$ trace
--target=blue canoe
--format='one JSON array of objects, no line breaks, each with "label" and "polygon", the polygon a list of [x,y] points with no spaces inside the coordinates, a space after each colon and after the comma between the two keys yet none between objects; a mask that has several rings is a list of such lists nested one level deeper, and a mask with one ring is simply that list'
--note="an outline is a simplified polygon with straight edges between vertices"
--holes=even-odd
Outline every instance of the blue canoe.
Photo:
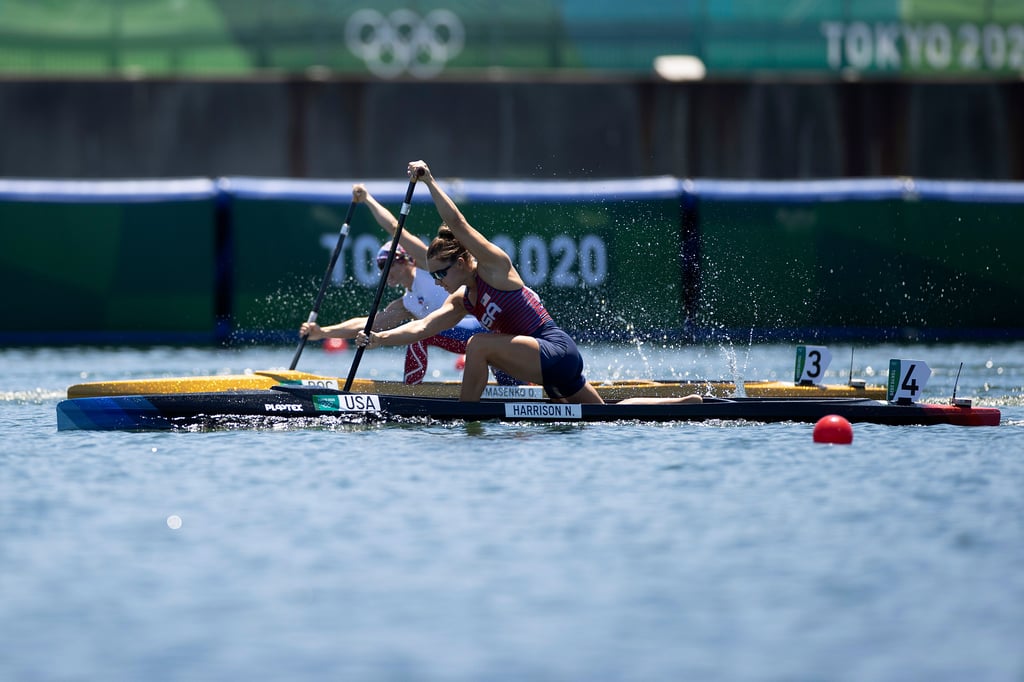
[{"label": "blue canoe", "polygon": [[849,421],[893,425],[925,425],[996,426],[1002,416],[997,408],[942,404],[893,404],[865,398],[706,398],[699,404],[621,404],[615,401],[604,404],[571,405],[540,400],[486,400],[479,402],[463,402],[455,399],[354,393],[321,388],[281,386],[269,390],[93,397],[62,400],[57,406],[57,430],[162,430],[182,428],[254,428],[296,419],[296,425],[326,423],[331,421],[360,422],[400,421],[407,422],[484,421],[488,420],[562,422],[591,421],[609,422],[620,421],[647,422],[729,420],[760,422],[815,422],[828,415],[839,415]]}]

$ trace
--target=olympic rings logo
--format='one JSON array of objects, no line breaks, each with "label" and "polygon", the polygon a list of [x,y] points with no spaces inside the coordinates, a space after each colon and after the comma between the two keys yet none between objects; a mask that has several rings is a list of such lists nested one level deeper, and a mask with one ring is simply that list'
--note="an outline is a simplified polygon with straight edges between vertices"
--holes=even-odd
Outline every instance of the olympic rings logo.
[{"label": "olympic rings logo", "polygon": [[369,70],[378,77],[392,78],[406,71],[419,78],[428,78],[438,75],[448,62],[462,51],[465,38],[465,30],[462,22],[452,11],[438,8],[422,16],[409,9],[397,9],[385,16],[375,9],[362,9],[353,13],[347,22],[345,32],[346,44],[351,52],[364,61]]}]

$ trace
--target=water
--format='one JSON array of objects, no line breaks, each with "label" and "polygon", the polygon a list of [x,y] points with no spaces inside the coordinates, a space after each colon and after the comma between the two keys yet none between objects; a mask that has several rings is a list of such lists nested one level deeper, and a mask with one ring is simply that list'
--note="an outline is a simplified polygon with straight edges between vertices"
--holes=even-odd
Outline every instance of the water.
[{"label": "water", "polygon": [[[1024,680],[1024,344],[857,348],[854,374],[882,384],[890,356],[926,360],[935,371],[926,395],[949,397],[960,361],[965,362],[957,394],[1003,409],[1003,425],[990,428],[856,426],[853,446],[816,446],[807,424],[556,425],[472,424],[190,433],[56,432],[54,407],[69,384],[89,380],[238,372],[287,365],[293,349],[0,349],[0,679],[7,680],[895,680]],[[585,349],[591,378],[715,378],[740,370],[744,379],[792,379],[793,349],[787,346],[669,348],[647,345]],[[352,356],[309,347],[299,369],[344,376]],[[359,375],[398,378],[401,355],[381,350],[364,354]],[[830,382],[845,382],[850,350],[835,346]],[[449,356],[435,351],[432,364],[444,379],[458,377]]]}]

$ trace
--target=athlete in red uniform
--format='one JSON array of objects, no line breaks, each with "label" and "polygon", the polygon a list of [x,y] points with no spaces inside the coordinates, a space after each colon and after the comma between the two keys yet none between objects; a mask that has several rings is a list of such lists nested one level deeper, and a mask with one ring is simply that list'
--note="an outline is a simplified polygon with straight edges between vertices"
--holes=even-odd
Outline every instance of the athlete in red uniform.
[{"label": "athlete in red uniform", "polygon": [[[374,329],[384,329],[397,326],[411,318],[422,318],[443,304],[447,295],[435,286],[432,279],[423,268],[427,261],[427,245],[418,237],[408,231],[403,231],[388,277],[388,286],[403,286],[406,294],[388,304],[374,319]],[[434,335],[410,343],[407,347],[404,370],[404,383],[417,384],[422,382],[427,372],[428,347],[435,346],[456,354],[465,354],[467,340],[475,334],[487,331],[475,318],[468,314],[456,324]],[[300,334],[314,340],[327,338],[354,339],[359,331],[365,327],[367,317],[357,317],[329,326],[320,327],[316,322],[304,322],[300,328]],[[355,184],[352,191],[354,203],[365,203],[380,226],[394,236],[398,223],[397,219],[367,191],[363,184]],[[390,249],[390,242],[383,245],[377,253],[377,266],[383,271]],[[507,385],[521,383],[496,369],[495,376],[498,384]]]},{"label": "athlete in red uniform", "polygon": [[518,379],[543,385],[551,398],[577,403],[599,403],[603,401],[583,375],[583,360],[574,341],[557,326],[534,292],[526,287],[507,254],[472,227],[451,199],[438,185],[424,161],[409,163],[409,177],[426,184],[444,223],[427,251],[427,268],[437,283],[450,293],[445,303],[430,315],[392,329],[357,336],[356,343],[371,349],[379,345],[406,345],[451,326],[469,311],[492,333],[475,335],[467,342],[466,361],[460,398],[467,401],[478,401],[487,383],[489,364]]},{"label": "athlete in red uniform", "polygon": [[[450,294],[441,307],[425,317],[386,331],[360,332],[356,339],[358,345],[368,348],[384,345],[404,345],[429,336],[451,326],[469,311],[492,333],[474,335],[467,343],[466,361],[460,397],[464,401],[479,401],[487,381],[489,364],[518,379],[543,385],[551,399],[573,403],[602,403],[601,397],[583,375],[583,360],[575,343],[553,320],[535,293],[526,286],[506,253],[471,226],[452,200],[437,184],[425,162],[416,160],[408,165],[408,177],[427,185],[443,223],[427,252],[427,268],[434,280]],[[700,402],[700,396],[686,396],[678,399],[640,398],[629,399],[619,402]]]}]

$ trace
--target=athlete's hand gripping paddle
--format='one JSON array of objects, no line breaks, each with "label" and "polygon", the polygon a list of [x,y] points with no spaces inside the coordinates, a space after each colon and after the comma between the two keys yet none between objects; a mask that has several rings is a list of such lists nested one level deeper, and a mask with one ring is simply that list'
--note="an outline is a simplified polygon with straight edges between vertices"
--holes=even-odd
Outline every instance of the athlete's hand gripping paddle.
[{"label": "athlete's hand gripping paddle", "polygon": [[[388,255],[387,260],[381,272],[380,279],[374,300],[364,328],[364,334],[369,336],[372,331],[375,318],[377,312],[386,287],[390,270],[403,230],[405,221],[411,206],[411,202],[417,180],[425,172],[421,169],[417,169],[416,175],[410,180],[400,212]],[[356,350],[350,370],[343,389],[345,392],[349,391],[352,384],[365,347],[360,345]]]}]

